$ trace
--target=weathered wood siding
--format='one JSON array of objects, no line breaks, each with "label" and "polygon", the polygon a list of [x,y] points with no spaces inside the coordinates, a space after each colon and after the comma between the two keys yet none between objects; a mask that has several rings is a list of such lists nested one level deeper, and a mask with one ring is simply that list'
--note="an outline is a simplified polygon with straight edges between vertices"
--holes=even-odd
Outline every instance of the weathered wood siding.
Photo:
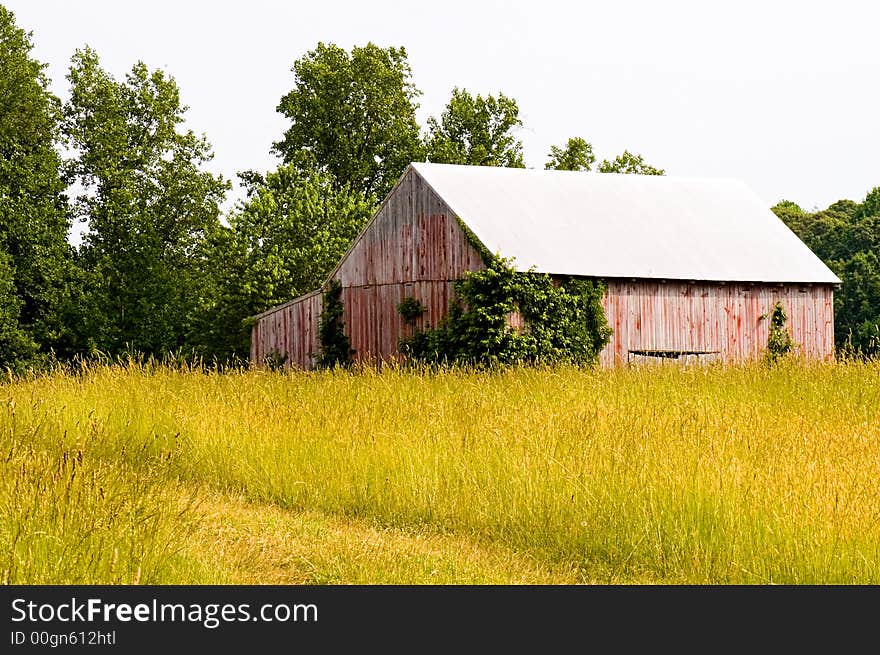
[{"label": "weathered wood siding", "polygon": [[[718,351],[718,355],[686,356],[682,361],[738,361],[759,358],[767,346],[769,320],[764,318],[780,300],[788,313],[788,327],[800,355],[817,361],[834,358],[833,293],[831,286],[768,285],[631,281],[608,281],[603,305],[613,333],[610,344],[601,352],[600,361],[604,367],[636,362],[661,361],[630,353],[636,350]],[[359,362],[396,359],[400,339],[411,336],[414,330],[436,325],[446,313],[453,296],[452,279],[351,286],[343,289],[344,318],[347,332]],[[313,369],[319,352],[318,328],[322,301],[319,290],[262,314],[252,328],[251,361],[260,364],[268,354],[286,358],[287,366]],[[412,326],[406,324],[396,309],[399,302],[412,295],[426,307],[426,313]]]},{"label": "weathered wood siding", "polygon": [[456,280],[467,270],[477,270],[483,266],[481,256],[468,242],[451,210],[414,171],[410,170],[385,201],[368,227],[358,238],[344,258],[333,272],[332,277],[341,281],[343,287],[351,287],[421,281],[430,282]]},{"label": "weathered wood siding", "polygon": [[[434,326],[447,314],[453,295],[453,281],[421,281],[406,283],[348,287],[343,292],[345,330],[355,351],[355,360],[363,361],[391,360],[398,357],[400,339],[412,336],[414,331]],[[427,310],[412,326],[407,324],[397,310],[397,305],[407,297],[415,297]]]},{"label": "weathered wood siding", "polygon": [[259,315],[252,327],[250,361],[259,364],[264,363],[266,357],[273,356],[285,358],[285,366],[306,369],[314,368],[319,351],[318,329],[322,304],[322,295],[320,291],[315,291]]},{"label": "weathered wood siding", "polygon": [[397,357],[399,340],[412,335],[413,327],[406,324],[397,311],[398,302],[410,296],[420,301],[427,311],[416,323],[416,328],[432,327],[447,313],[452,296],[452,283],[466,271],[482,269],[483,263],[480,254],[471,246],[451,210],[412,169],[400,182],[331,276],[342,283],[345,330],[358,361],[388,360]]},{"label": "weathered wood siding", "polygon": [[601,362],[605,367],[633,361],[632,350],[690,350],[719,351],[717,358],[729,362],[758,358],[766,349],[769,330],[769,318],[761,318],[769,313],[778,300],[783,304],[788,315],[787,327],[800,355],[811,359],[830,360],[834,355],[833,290],[830,285],[778,285],[731,283],[725,284],[640,281],[609,281],[603,303],[608,321],[613,331],[611,341],[601,354]]}]

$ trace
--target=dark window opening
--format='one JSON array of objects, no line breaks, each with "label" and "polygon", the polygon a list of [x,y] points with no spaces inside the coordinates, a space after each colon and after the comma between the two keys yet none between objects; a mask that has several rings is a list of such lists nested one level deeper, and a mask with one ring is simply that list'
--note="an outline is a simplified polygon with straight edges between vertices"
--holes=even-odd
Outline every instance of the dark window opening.
[{"label": "dark window opening", "polygon": [[697,356],[704,355],[716,355],[721,352],[716,350],[711,351],[705,350],[690,350],[668,349],[636,349],[632,350],[628,350],[628,360],[630,356],[639,356],[668,359],[678,359],[684,356],[693,355]]}]

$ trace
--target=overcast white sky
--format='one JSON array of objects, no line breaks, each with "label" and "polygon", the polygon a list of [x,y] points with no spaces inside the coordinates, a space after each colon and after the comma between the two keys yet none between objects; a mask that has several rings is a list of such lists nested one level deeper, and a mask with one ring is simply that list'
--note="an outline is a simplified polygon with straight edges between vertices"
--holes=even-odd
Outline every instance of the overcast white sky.
[{"label": "overcast white sky", "polygon": [[577,134],[592,142],[600,158],[614,156],[628,147],[671,175],[742,178],[770,205],[785,197],[808,208],[823,207],[840,198],[860,199],[880,181],[880,2],[695,1],[593,2],[444,0],[440,2],[247,1],[0,0],[16,14],[18,25],[34,33],[35,57],[47,63],[56,94],[67,97],[66,71],[75,48],[88,44],[97,50],[106,69],[121,76],[139,59],[174,75],[188,106],[188,127],[207,135],[216,152],[212,168],[230,179],[240,170],[273,168],[277,163],[268,150],[285,130],[285,120],[274,111],[281,96],[293,86],[292,62],[321,40],[348,48],[368,42],[407,47],[416,85],[423,91],[419,118],[440,113],[455,85],[480,93],[504,92],[518,100],[524,125],[520,133],[528,166],[542,167],[550,146]]}]

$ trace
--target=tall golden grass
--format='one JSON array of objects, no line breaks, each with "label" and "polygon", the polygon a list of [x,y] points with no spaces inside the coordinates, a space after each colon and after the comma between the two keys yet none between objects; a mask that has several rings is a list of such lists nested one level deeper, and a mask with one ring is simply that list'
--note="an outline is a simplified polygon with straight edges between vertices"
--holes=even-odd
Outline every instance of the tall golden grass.
[{"label": "tall golden grass", "polygon": [[[786,361],[779,366],[626,368],[612,371],[570,368],[423,372],[400,369],[295,373],[244,371],[224,374],[158,366],[99,366],[0,385],[0,421],[4,459],[0,492],[0,564],[5,582],[209,582],[236,579],[222,573],[211,531],[202,529],[207,512],[194,497],[209,492],[238,498],[259,510],[334,520],[329,536],[339,549],[355,547],[340,524],[373,534],[433,538],[451,563],[459,552],[469,560],[441,580],[708,583],[879,583],[880,567],[880,363],[810,364]],[[341,576],[314,569],[304,581],[433,582],[421,564],[388,574],[391,552],[351,554]],[[285,540],[269,539],[261,552],[271,559]]]}]

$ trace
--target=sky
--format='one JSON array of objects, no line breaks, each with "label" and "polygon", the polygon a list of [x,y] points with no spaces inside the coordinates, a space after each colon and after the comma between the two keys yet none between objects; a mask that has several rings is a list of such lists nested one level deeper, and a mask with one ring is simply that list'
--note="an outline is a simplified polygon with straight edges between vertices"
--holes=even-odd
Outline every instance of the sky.
[{"label": "sky", "polygon": [[[842,197],[859,201],[880,182],[880,43],[876,36],[880,3],[871,1],[800,2],[739,0],[735,2],[645,1],[537,1],[347,2],[324,0],[306,2],[165,0],[0,0],[15,13],[18,26],[33,32],[34,56],[47,64],[53,91],[63,99],[68,96],[66,75],[72,53],[86,44],[96,49],[106,70],[121,78],[138,59],[173,76],[180,87],[189,129],[207,136],[216,155],[208,168],[237,183],[237,171],[274,169],[278,162],[269,149],[286,129],[286,120],[275,111],[279,100],[293,85],[292,63],[322,40],[347,48],[369,42],[406,48],[420,96],[419,123],[442,111],[455,85],[480,94],[501,92],[518,100],[523,127],[517,133],[523,142],[527,167],[543,167],[550,146],[580,135],[592,143],[599,158],[612,158],[625,149],[643,154],[647,162],[677,176],[739,178],[769,204],[791,199],[806,209],[823,208]],[[242,193],[237,189],[226,204],[228,210]]]}]

